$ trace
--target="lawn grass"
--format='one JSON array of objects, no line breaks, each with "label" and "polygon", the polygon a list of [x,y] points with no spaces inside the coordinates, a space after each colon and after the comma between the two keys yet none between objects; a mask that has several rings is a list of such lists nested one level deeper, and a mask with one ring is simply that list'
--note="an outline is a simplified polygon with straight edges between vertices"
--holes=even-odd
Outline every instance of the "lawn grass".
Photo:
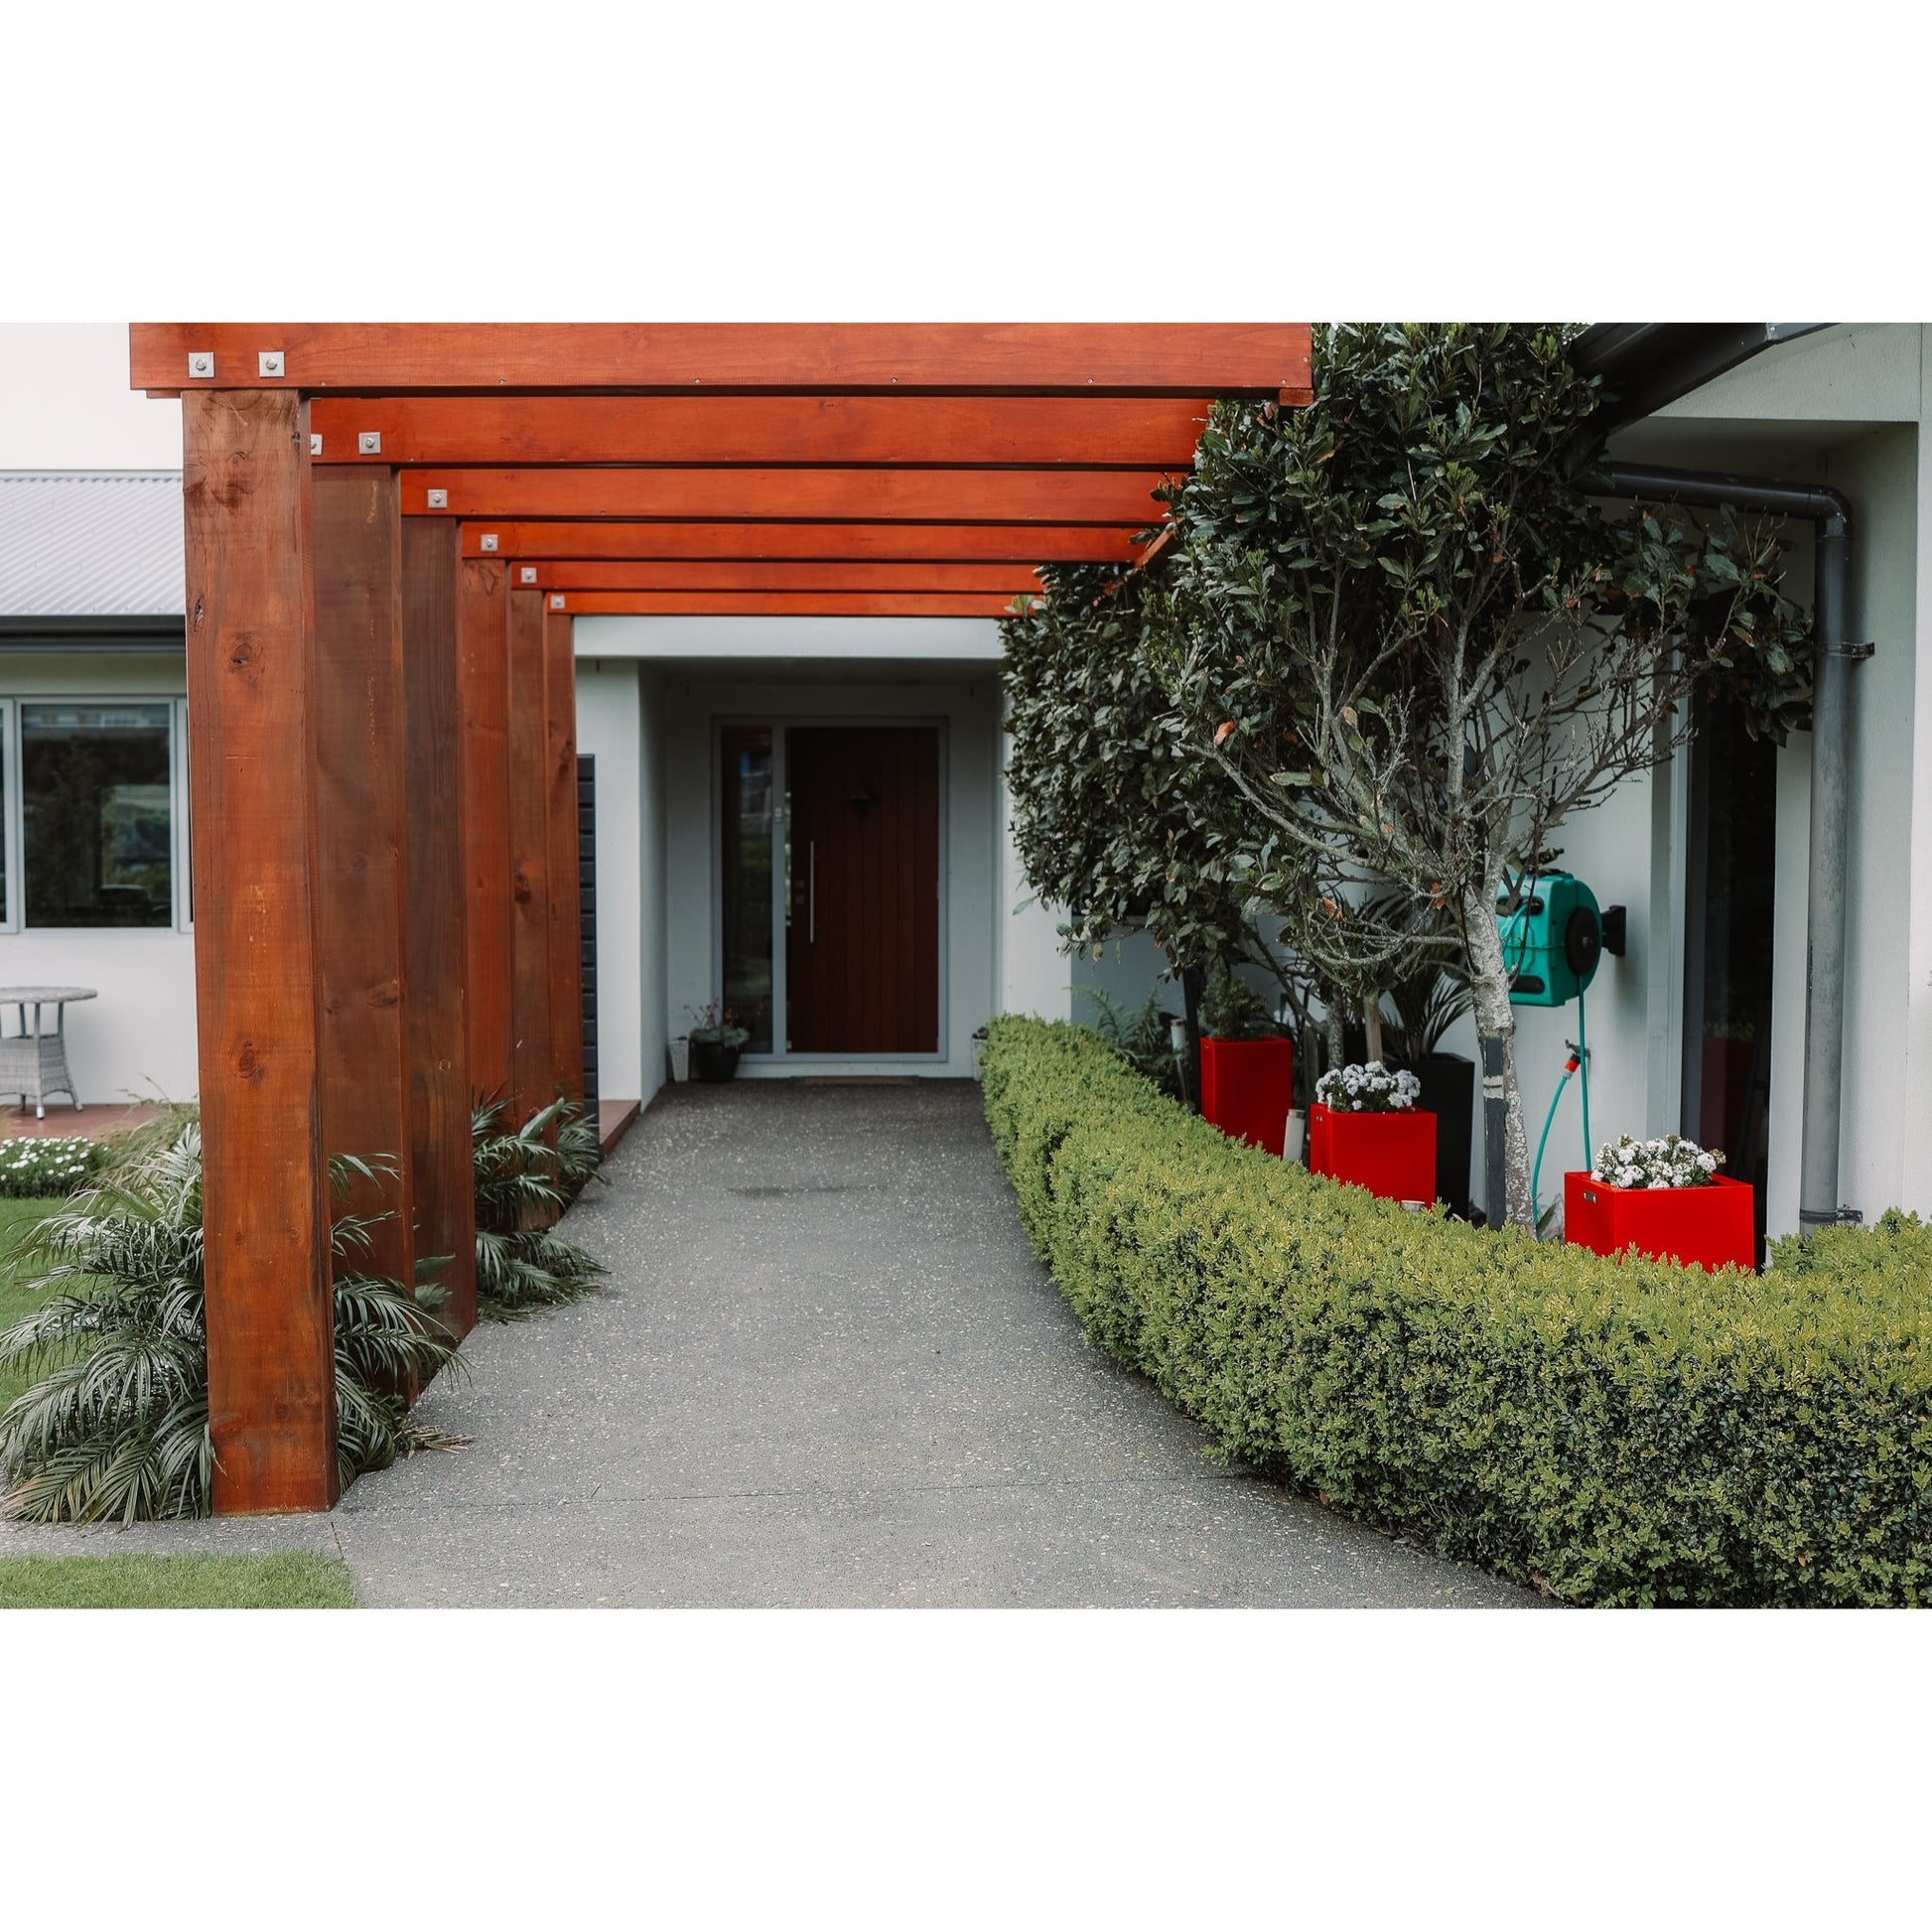
[{"label": "lawn grass", "polygon": [[68,1557],[0,1556],[0,1608],[352,1608],[357,1605],[349,1571],[340,1558],[293,1550],[265,1555],[148,1554]]},{"label": "lawn grass", "polygon": [[[10,1258],[10,1249],[19,1230],[67,1205],[64,1197],[32,1197],[28,1198],[0,1198],[0,1330],[10,1327],[30,1312],[44,1298],[41,1293],[24,1284]],[[30,1377],[17,1371],[0,1369],[0,1411],[28,1386]]]}]

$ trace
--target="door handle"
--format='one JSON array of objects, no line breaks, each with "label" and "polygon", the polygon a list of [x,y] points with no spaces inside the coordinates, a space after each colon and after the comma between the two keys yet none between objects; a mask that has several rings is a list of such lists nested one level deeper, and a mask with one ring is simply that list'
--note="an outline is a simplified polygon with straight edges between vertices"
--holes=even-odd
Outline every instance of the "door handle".
[{"label": "door handle", "polygon": [[808,944],[815,944],[815,841],[808,842]]}]

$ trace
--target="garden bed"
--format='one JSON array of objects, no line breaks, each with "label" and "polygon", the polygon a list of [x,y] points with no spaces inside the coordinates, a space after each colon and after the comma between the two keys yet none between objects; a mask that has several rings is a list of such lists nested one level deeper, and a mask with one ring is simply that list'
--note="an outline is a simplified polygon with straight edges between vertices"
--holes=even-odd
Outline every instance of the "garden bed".
[{"label": "garden bed", "polygon": [[1063,1025],[1004,1018],[993,1025],[982,1061],[986,1114],[1029,1234],[1093,1341],[1152,1380],[1228,1457],[1316,1490],[1339,1508],[1419,1535],[1434,1547],[1591,1604],[1908,1604],[1932,1595],[1932,1232],[1908,1216],[1775,1244],[1769,1274],[1692,1270],[1636,1257],[1616,1260],[1407,1211],[1231,1142],[1133,1074],[1094,1035]]}]

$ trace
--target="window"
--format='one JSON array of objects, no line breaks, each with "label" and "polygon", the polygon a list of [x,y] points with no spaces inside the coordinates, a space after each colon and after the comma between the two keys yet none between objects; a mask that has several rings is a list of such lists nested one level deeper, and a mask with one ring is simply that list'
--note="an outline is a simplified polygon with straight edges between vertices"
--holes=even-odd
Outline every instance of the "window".
[{"label": "window", "polygon": [[187,924],[182,702],[167,699],[22,699],[5,704],[0,733],[0,797],[4,797],[5,837],[0,840],[0,904],[10,928],[168,928]]}]

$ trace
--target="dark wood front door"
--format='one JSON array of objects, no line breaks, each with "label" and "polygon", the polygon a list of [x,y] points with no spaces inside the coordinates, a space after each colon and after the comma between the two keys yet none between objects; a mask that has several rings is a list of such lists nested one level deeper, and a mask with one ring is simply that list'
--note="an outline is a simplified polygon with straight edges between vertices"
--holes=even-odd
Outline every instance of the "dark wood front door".
[{"label": "dark wood front door", "polygon": [[786,956],[789,1048],[792,1052],[842,1054],[934,1053],[938,1048],[938,733],[934,727],[792,727],[785,742],[790,801],[790,892]]}]

